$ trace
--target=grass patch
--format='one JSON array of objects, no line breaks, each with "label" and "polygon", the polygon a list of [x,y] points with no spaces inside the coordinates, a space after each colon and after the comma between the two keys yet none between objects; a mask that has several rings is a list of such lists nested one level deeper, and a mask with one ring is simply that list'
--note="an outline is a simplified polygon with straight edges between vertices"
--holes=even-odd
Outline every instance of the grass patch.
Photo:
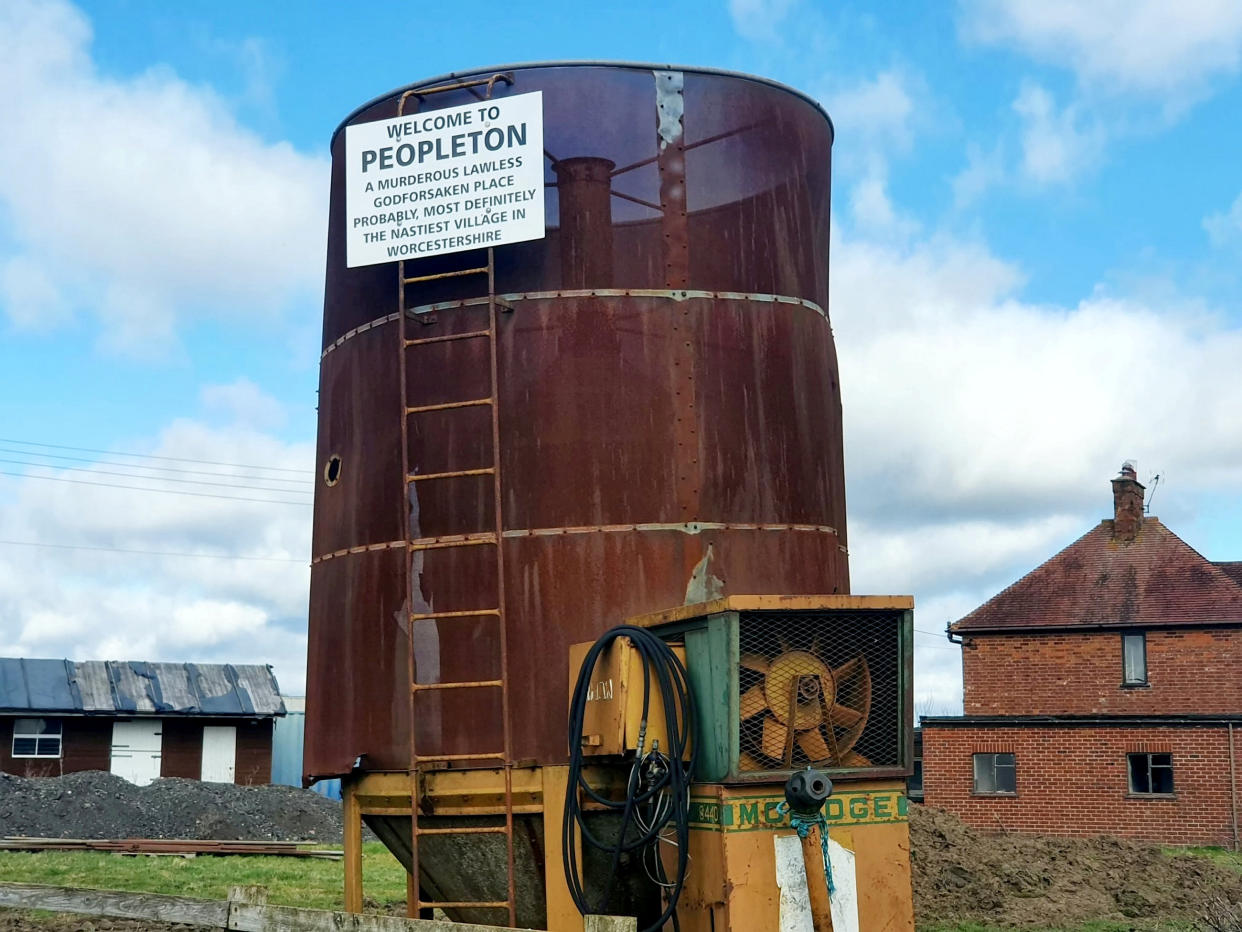
[{"label": "grass patch", "polygon": [[[343,910],[343,862],[321,859],[263,856],[198,856],[193,858],[136,856],[105,852],[4,852],[0,852],[0,877],[9,882],[167,894],[208,899],[226,899],[231,885],[255,884],[267,887],[269,904],[332,910]],[[406,900],[406,871],[380,842],[364,843],[363,860],[364,894],[381,907]]]},{"label": "grass patch", "polygon": [[1221,866],[1242,874],[1242,852],[1238,852],[1222,847],[1181,847],[1164,849],[1165,853],[1172,857],[1187,856],[1196,856],[1206,858]]}]

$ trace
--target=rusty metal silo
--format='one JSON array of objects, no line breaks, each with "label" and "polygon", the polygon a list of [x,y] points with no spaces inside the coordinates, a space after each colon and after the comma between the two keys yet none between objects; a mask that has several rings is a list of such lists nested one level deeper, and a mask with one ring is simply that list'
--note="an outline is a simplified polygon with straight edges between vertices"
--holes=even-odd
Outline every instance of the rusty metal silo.
[{"label": "rusty metal silo", "polygon": [[536,91],[542,92],[545,236],[523,243],[349,268],[345,248],[345,132],[334,137],[319,413],[304,771],[308,779],[367,771],[407,772],[421,760],[441,768],[564,764],[568,645],[592,639],[628,616],[737,593],[848,593],[840,395],[827,303],[831,122],[814,101],[767,80],[700,69],[628,64],[554,63],[479,70],[435,78],[379,98],[348,117],[348,126]]}]

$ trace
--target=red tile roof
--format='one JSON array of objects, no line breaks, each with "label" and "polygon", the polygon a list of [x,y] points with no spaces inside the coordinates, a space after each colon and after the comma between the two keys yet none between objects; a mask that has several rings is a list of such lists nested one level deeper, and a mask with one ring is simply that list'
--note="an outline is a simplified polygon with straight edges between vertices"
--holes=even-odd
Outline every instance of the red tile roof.
[{"label": "red tile roof", "polygon": [[1147,517],[1133,542],[1113,539],[1113,520],[1105,520],[1078,540],[951,626],[961,632],[1031,628],[1090,626],[1201,625],[1225,622],[1242,622],[1242,563],[1213,564],[1189,546],[1155,518]]}]

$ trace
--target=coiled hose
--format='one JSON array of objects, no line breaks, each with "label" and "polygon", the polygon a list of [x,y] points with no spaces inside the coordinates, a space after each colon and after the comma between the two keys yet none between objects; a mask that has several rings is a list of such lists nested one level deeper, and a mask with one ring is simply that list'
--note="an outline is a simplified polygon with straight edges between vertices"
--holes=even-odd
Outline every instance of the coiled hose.
[{"label": "coiled hose", "polygon": [[[616,886],[623,853],[634,853],[645,868],[651,862],[654,872],[647,870],[648,877],[665,892],[668,903],[657,921],[642,932],[658,932],[671,918],[674,930],[679,930],[675,912],[685,879],[688,864],[690,775],[693,771],[693,754],[686,760],[694,711],[685,666],[665,642],[643,628],[626,624],[609,630],[592,646],[581,666],[573,693],[568,727],[569,747],[569,771],[564,813],[562,843],[565,876],[574,901],[581,914],[605,913]],[[588,784],[583,774],[582,733],[593,672],[600,655],[619,638],[628,638],[642,660],[643,704],[637,751],[630,769],[624,799],[617,800],[604,797]],[[610,867],[599,903],[590,903],[585,889],[577,853],[576,834],[587,844],[610,855]],[[589,830],[583,818],[582,803],[584,797],[610,812],[620,813],[622,824],[614,842],[603,842]],[[665,749],[644,747],[653,682],[663,702],[665,733],[671,746]],[[659,848],[661,842],[676,844],[678,866],[671,882],[665,874]],[[665,831],[672,823],[672,839]]]}]

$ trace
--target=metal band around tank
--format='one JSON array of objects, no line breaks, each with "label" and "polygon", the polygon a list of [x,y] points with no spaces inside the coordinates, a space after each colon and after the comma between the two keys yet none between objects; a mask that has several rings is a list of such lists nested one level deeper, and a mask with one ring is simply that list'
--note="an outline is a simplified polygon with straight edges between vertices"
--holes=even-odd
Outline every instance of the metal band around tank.
[{"label": "metal band around tank", "polygon": [[[661,298],[677,302],[695,299],[710,299],[800,306],[810,310],[825,320],[829,320],[827,312],[816,303],[802,298],[774,294],[676,289],[577,289],[569,290],[539,291],[499,294],[495,299],[500,303],[512,303],[528,300],[542,300],[599,297],[628,297]],[[399,318],[398,311],[352,328],[327,346],[321,353],[321,360],[352,338],[382,325],[394,322]],[[406,311],[413,316],[466,307],[488,305],[488,297],[476,297],[413,307]]]},{"label": "metal band around tank", "polygon": [[[837,536],[837,530],[831,526],[810,524],[690,522],[686,523],[648,523],[505,530],[501,536],[505,539],[552,537],[593,533],[620,533],[652,531],[678,531],[690,535],[716,530],[745,530],[813,532]],[[489,532],[473,535],[451,535],[421,538],[410,541],[398,540],[346,548],[317,556],[312,559],[312,565],[350,555],[393,549],[400,549],[408,545],[413,549],[431,549],[437,546],[491,542],[494,538]],[[844,553],[847,549],[838,545]]]}]

